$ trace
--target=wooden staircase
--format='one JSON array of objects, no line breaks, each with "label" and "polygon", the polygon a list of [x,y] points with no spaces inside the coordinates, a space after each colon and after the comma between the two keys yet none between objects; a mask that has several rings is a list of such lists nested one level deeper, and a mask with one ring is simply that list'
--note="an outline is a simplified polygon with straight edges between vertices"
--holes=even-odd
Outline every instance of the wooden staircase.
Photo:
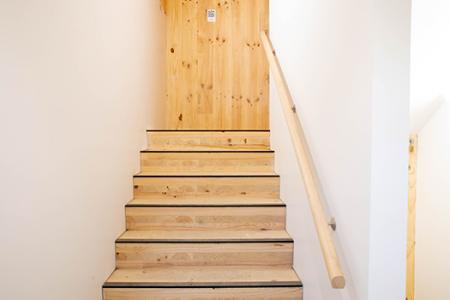
[{"label": "wooden staircase", "polygon": [[244,299],[285,300],[302,299],[302,284],[292,267],[293,263],[293,241],[285,229],[286,208],[279,196],[279,176],[275,174],[273,168],[274,152],[270,150],[269,131],[191,131],[148,131],[149,150],[141,151],[141,172],[134,177],[134,199],[126,205],[126,232],[116,240],[116,269],[103,285],[104,300],[173,300],[177,299],[206,300]]}]

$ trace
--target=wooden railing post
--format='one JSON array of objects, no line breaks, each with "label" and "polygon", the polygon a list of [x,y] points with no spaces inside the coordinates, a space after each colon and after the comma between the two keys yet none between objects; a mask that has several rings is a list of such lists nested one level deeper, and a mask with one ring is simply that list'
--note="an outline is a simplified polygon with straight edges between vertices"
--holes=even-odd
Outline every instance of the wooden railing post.
[{"label": "wooden railing post", "polygon": [[320,241],[322,251],[331,284],[333,288],[345,288],[345,279],[336,250],[332,235],[332,230],[330,224],[331,218],[327,217],[324,207],[317,175],[301,123],[292,97],[277,57],[270,41],[266,33],[262,30],[261,35],[261,40],[273,74],[273,78],[277,86],[281,103],[295,151],[299,167],[301,171],[310,206],[318,236]]},{"label": "wooden railing post", "polygon": [[407,243],[407,267],[406,290],[406,300],[414,300],[415,280],[415,239],[416,209],[416,189],[417,167],[417,157],[418,135],[413,133],[410,137],[409,154],[409,172],[408,184],[409,188],[408,195],[408,220]]}]

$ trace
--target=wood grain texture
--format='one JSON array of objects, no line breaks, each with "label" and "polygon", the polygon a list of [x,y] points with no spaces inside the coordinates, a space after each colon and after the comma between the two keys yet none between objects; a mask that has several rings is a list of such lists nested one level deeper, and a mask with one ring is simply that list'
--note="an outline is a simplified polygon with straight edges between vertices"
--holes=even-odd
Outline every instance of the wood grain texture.
[{"label": "wood grain texture", "polygon": [[186,207],[126,207],[126,218],[127,230],[285,230],[285,207]]},{"label": "wood grain texture", "polygon": [[127,205],[134,206],[162,206],[166,205],[171,206],[218,206],[241,205],[273,205],[284,204],[279,198],[261,198],[253,197],[255,198],[229,197],[191,197],[181,196],[176,198],[172,197],[168,199],[163,197],[159,198],[136,198],[130,201]]},{"label": "wood grain texture", "polygon": [[414,300],[415,296],[415,254],[416,232],[416,186],[417,170],[416,166],[417,162],[417,157],[418,135],[413,135],[410,137],[409,154],[409,170],[408,183],[409,187],[408,192],[408,221],[407,244],[407,267],[406,290],[406,300]]},{"label": "wood grain texture", "polygon": [[250,151],[259,150],[270,150],[270,133],[267,131],[237,131],[233,132],[229,131],[206,131],[202,132],[190,131],[153,131],[148,133],[148,148],[151,150],[161,151],[168,150],[183,150],[187,151],[192,150],[203,150],[207,151],[222,150]]},{"label": "wood grain texture", "polygon": [[135,198],[156,198],[160,199],[190,197],[240,197],[241,199],[250,198],[279,198],[279,177],[172,177],[134,177],[134,194]]},{"label": "wood grain texture", "polygon": [[141,172],[153,172],[174,173],[181,172],[185,174],[206,173],[210,172],[217,173],[241,174],[250,172],[257,173],[273,173],[274,152],[261,152],[257,153],[251,152],[180,152],[141,152]]},{"label": "wood grain texture", "polygon": [[256,243],[247,243],[243,242],[231,243],[161,243],[116,243],[116,267],[120,269],[123,268],[146,268],[168,266],[271,266],[290,267],[293,263],[292,259],[293,255],[293,243],[285,243],[281,242],[271,243],[262,242]]},{"label": "wood grain texture", "polygon": [[297,275],[292,268],[264,266],[265,267],[253,266],[226,266],[205,266],[201,267],[197,266],[180,266],[176,267],[163,267],[143,269],[119,269],[115,270],[105,283],[105,287],[132,284],[143,287],[144,286],[162,287],[166,286],[179,287],[188,287],[205,286],[224,287],[275,286],[280,285],[284,286],[289,285],[302,285]]},{"label": "wood grain texture", "polygon": [[255,241],[292,241],[292,240],[288,233],[284,230],[268,230],[264,231],[250,230],[212,230],[208,231],[200,230],[152,230],[150,231],[127,231],[120,236],[118,240],[120,242],[135,241],[170,241],[174,242],[199,241],[212,241],[216,242],[237,241],[246,241],[250,240]]},{"label": "wood grain texture", "polygon": [[167,289],[162,288],[142,289],[104,289],[104,300],[182,300],[255,300],[302,300],[302,289],[293,287],[294,288],[240,288],[236,289],[228,288],[200,288]]},{"label": "wood grain texture", "polygon": [[[167,47],[166,51],[167,69],[167,112],[168,128],[173,129],[267,129],[269,125],[269,109],[268,98],[269,94],[268,67],[259,39],[260,30],[268,31],[269,25],[268,0],[171,0],[166,3],[167,19]],[[208,22],[206,13],[208,9],[216,9],[217,18],[215,23]]]},{"label": "wood grain texture", "polygon": [[165,15],[167,12],[167,2],[171,0],[160,0],[160,6],[161,10]]},{"label": "wood grain texture", "polygon": [[179,171],[159,172],[149,171],[137,173],[135,176],[138,177],[171,177],[238,177],[236,176],[243,177],[247,177],[268,176],[272,176],[276,175],[272,171],[268,172],[256,171],[258,172],[233,171],[235,172],[229,171],[205,171],[187,170],[185,171]]},{"label": "wood grain texture", "polygon": [[269,131],[193,131],[149,131],[149,145],[151,150],[142,152],[142,172],[134,176],[134,199],[127,204],[125,210],[127,231],[116,240],[116,269],[103,286],[104,300],[145,300],[152,299],[178,300],[182,299],[209,300],[252,299],[284,300],[302,299],[302,284],[292,267],[293,259],[293,240],[285,230],[286,208],[279,196],[279,177],[273,173],[273,151],[266,151],[270,148]]}]

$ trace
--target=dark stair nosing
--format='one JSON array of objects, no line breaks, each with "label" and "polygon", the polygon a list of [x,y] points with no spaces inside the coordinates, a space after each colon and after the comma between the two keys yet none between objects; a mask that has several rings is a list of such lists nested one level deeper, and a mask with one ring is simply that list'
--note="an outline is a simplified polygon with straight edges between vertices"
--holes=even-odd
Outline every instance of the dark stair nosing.
[{"label": "dark stair nosing", "polygon": [[249,151],[243,150],[166,150],[168,151],[160,150],[142,150],[139,152],[144,153],[212,153],[228,153],[232,154],[237,153],[273,153],[276,151],[272,150],[247,150]]},{"label": "dark stair nosing", "polygon": [[222,208],[229,207],[234,208],[238,208],[261,207],[286,207],[286,203],[266,203],[262,204],[258,203],[252,204],[251,203],[247,204],[228,204],[224,203],[222,204],[126,204],[125,207],[134,207],[163,208],[167,207],[168,208],[172,207],[179,208],[195,208],[208,207],[217,208],[215,207]]},{"label": "dark stair nosing", "polygon": [[195,174],[189,175],[188,174],[182,175],[165,175],[161,174],[155,175],[143,175],[137,174],[132,177],[137,178],[278,178],[281,176],[276,174],[270,175],[261,174],[243,175],[231,175],[233,174],[227,175],[223,174],[219,175],[208,175],[204,174],[200,175],[193,175]]},{"label": "dark stair nosing", "polygon": [[148,129],[145,131],[150,132],[270,132],[270,130],[268,129],[228,129],[230,130],[224,129]]},{"label": "dark stair nosing", "polygon": [[301,281],[297,281],[279,282],[269,281],[271,282],[244,282],[228,283],[224,282],[210,283],[188,283],[190,282],[176,284],[168,282],[166,283],[163,282],[159,283],[123,283],[119,282],[115,283],[111,283],[105,282],[102,288],[215,288],[213,289],[222,288],[290,288],[294,287],[299,288],[303,288],[303,285]]},{"label": "dark stair nosing", "polygon": [[219,239],[197,240],[190,240],[172,239],[168,240],[158,239],[123,239],[119,238],[114,242],[120,244],[153,244],[151,243],[160,244],[258,244],[258,243],[262,244],[273,243],[294,243],[294,240],[292,238],[266,239],[253,239],[249,240],[233,239]]}]

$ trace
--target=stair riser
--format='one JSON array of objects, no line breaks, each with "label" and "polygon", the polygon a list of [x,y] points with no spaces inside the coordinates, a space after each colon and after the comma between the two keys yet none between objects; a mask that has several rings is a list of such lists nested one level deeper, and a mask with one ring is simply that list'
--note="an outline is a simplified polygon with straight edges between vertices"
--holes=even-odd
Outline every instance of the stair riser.
[{"label": "stair riser", "polygon": [[210,299],[219,300],[299,300],[303,299],[302,294],[302,288],[213,288],[168,288],[136,289],[106,288],[103,290],[104,296],[104,300],[178,300],[212,300]]},{"label": "stair riser", "polygon": [[212,230],[224,229],[229,230],[283,230],[285,227],[285,207],[126,207],[126,221],[128,230],[187,230],[191,229]]},{"label": "stair riser", "polygon": [[134,177],[134,198],[156,198],[161,199],[179,197],[238,197],[243,199],[248,198],[279,198],[279,177]]},{"label": "stair riser", "polygon": [[197,172],[273,172],[273,166],[274,154],[270,152],[237,152],[231,153],[215,152],[193,152],[189,153],[181,152],[175,153],[159,152],[155,153],[143,152],[141,155],[141,172],[191,172],[194,170]]},{"label": "stair riser", "polygon": [[130,243],[116,243],[116,258],[117,268],[145,268],[167,266],[273,266],[290,267],[293,262],[293,243],[142,243],[138,244]]},{"label": "stair riser", "polygon": [[154,150],[268,150],[270,147],[270,136],[269,132],[220,132],[208,131],[176,132],[172,132],[148,132],[148,148]]}]

